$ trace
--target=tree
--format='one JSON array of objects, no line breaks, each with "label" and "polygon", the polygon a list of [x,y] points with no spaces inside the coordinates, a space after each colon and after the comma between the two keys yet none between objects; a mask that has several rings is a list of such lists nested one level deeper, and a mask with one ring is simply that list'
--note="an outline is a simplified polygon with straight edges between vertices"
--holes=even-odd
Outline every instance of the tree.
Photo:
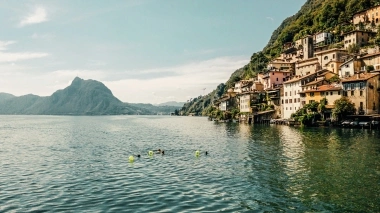
[{"label": "tree", "polygon": [[354,103],[352,103],[347,97],[343,97],[335,101],[334,102],[334,108],[332,112],[335,119],[340,120],[344,118],[348,115],[352,115],[355,114],[356,110]]},{"label": "tree", "polygon": [[348,53],[352,54],[357,53],[361,52],[360,51],[360,48],[358,44],[352,44],[348,46]]},{"label": "tree", "polygon": [[368,71],[369,72],[374,70],[374,66],[372,65],[370,65],[366,67],[366,71]]}]

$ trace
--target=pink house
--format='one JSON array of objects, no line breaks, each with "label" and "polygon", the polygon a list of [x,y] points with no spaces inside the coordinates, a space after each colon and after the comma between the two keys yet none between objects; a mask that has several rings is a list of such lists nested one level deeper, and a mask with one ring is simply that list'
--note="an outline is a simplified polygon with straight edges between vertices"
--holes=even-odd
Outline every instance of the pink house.
[{"label": "pink house", "polygon": [[264,90],[277,88],[278,87],[283,84],[283,82],[287,81],[291,76],[291,72],[287,71],[272,70],[262,75],[257,79],[264,85]]}]

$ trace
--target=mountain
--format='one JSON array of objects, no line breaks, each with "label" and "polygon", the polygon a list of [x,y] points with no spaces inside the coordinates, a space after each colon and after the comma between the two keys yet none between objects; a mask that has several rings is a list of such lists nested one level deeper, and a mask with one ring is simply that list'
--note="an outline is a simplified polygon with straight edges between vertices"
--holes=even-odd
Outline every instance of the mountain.
[{"label": "mountain", "polygon": [[181,102],[171,101],[170,102],[166,102],[158,104],[157,106],[167,106],[182,107],[185,103],[186,102]]},{"label": "mountain", "polygon": [[86,80],[76,77],[69,86],[64,89],[57,91],[50,96],[46,97],[42,97],[34,95],[27,95],[18,97],[0,94],[0,100],[3,99],[0,103],[0,114],[38,114],[61,115],[104,115],[127,114],[150,114],[155,113],[143,108],[139,108],[130,104],[122,102],[114,96],[110,90],[102,83],[94,80]]},{"label": "mountain", "polygon": [[0,92],[0,102],[11,98],[14,98],[15,96],[11,94],[5,93]]},{"label": "mountain", "polygon": [[351,23],[352,15],[360,11],[365,10],[375,5],[380,3],[380,0],[307,0],[306,2],[296,14],[285,19],[272,34],[266,46],[260,51],[253,54],[249,63],[233,72],[227,82],[219,85],[214,91],[205,96],[195,98],[185,104],[181,111],[185,114],[193,113],[202,114],[206,114],[214,100],[218,98],[221,86],[225,93],[228,88],[234,87],[234,83],[242,79],[248,79],[257,75],[257,73],[265,70],[269,61],[276,57],[282,52],[282,48],[285,43],[294,41],[306,35],[311,35],[321,31],[330,32],[333,36],[338,37],[343,33],[354,29]]}]

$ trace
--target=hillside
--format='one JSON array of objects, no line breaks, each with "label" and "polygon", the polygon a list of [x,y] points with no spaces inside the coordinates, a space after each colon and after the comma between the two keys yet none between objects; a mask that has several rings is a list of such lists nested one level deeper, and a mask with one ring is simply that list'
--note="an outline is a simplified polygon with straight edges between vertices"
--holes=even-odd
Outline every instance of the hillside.
[{"label": "hillside", "polygon": [[0,114],[30,114],[61,115],[105,115],[128,114],[157,114],[158,112],[167,111],[174,111],[174,109],[166,107],[145,106],[136,104],[124,103],[117,99],[107,87],[101,82],[93,80],[86,80],[76,77],[69,86],[64,89],[56,91],[50,96],[46,97],[42,97],[30,94],[18,97],[4,93],[0,93]]},{"label": "hillside", "polygon": [[[260,51],[252,54],[250,62],[246,65],[232,73],[230,77],[225,84],[224,92],[233,86],[235,82],[244,79],[248,79],[255,76],[260,72],[265,72],[268,62],[279,55],[282,51],[283,45],[288,42],[292,42],[306,35],[311,35],[321,31],[330,32],[334,37],[339,38],[342,33],[352,30],[351,19],[354,13],[370,8],[370,7],[380,3],[380,0],[307,0],[306,2],[296,14],[285,19],[272,34],[266,46]],[[183,106],[182,111],[185,115],[190,113],[203,114],[210,108],[215,96],[215,90],[205,96],[194,98]]]}]

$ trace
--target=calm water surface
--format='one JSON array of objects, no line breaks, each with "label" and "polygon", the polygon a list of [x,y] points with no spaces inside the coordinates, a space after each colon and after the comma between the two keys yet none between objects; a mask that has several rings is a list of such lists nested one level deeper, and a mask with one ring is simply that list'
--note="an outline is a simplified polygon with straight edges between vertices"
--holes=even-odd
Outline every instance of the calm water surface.
[{"label": "calm water surface", "polygon": [[[298,129],[285,126],[251,126],[240,124],[218,124],[199,117],[130,116],[79,117],[60,116],[0,116],[0,212],[266,212],[380,212],[380,132],[367,130],[333,129],[324,128]],[[156,155],[152,157],[147,156],[148,151],[160,148],[165,150],[165,156]],[[128,163],[128,156],[141,153],[142,157],[133,163]],[[194,153],[197,149],[210,152],[208,156],[195,157]]]}]

